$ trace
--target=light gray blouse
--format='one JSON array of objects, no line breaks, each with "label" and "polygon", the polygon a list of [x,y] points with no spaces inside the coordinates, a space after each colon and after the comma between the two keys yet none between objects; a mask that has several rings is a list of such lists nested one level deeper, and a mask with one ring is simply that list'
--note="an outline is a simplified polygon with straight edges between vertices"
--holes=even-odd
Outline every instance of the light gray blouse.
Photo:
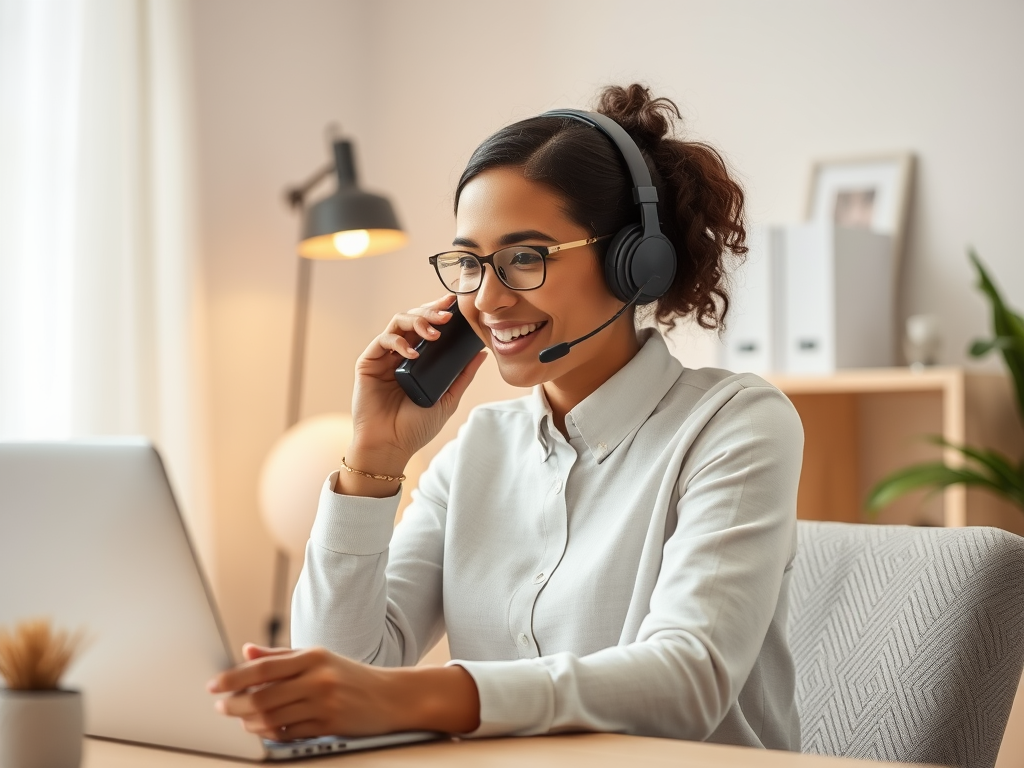
[{"label": "light gray blouse", "polygon": [[656,330],[645,329],[637,356],[566,416],[568,441],[556,429],[541,387],[522,399],[479,406],[426,470],[399,526],[392,528],[399,497],[375,499],[334,494],[334,474],[324,486],[292,605],[293,646],[319,645],[362,662],[385,666],[412,665],[447,631],[453,660],[473,676],[480,694],[482,724],[474,736],[596,730],[797,750],[800,745],[793,666],[786,637],[788,587],[796,550],[795,506],[803,443],[801,420],[785,396],[756,375],[682,368]]}]

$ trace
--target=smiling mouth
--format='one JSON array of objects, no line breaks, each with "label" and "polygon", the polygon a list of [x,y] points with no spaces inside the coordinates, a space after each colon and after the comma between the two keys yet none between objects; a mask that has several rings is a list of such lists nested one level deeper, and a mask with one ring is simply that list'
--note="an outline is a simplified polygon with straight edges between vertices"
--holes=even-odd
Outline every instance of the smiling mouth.
[{"label": "smiling mouth", "polygon": [[521,326],[502,329],[490,329],[493,338],[500,342],[508,343],[514,340],[531,334],[546,325],[546,322],[526,324]]}]

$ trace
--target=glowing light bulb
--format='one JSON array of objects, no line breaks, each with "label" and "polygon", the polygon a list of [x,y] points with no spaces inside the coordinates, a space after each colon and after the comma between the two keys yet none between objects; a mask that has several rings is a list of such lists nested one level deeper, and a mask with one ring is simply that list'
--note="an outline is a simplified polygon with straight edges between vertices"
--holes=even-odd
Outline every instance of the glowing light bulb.
[{"label": "glowing light bulb", "polygon": [[333,242],[335,247],[339,253],[346,257],[352,258],[356,258],[363,255],[369,247],[370,241],[370,235],[368,231],[364,229],[362,230],[353,230],[341,232],[333,235]]}]

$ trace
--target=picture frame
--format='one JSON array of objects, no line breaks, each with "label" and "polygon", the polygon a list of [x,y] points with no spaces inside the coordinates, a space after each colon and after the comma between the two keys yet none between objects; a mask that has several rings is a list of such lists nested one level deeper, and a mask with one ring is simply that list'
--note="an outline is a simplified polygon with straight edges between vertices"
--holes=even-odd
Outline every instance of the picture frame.
[{"label": "picture frame", "polygon": [[818,160],[812,164],[806,211],[807,219],[813,221],[832,221],[841,226],[863,227],[892,237],[894,269],[898,275],[905,250],[907,226],[916,157],[910,152],[893,152],[869,155]]}]

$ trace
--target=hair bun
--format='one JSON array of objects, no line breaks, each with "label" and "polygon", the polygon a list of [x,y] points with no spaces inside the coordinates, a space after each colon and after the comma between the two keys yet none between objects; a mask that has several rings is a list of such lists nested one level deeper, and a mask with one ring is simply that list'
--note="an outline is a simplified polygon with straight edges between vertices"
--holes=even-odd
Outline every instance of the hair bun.
[{"label": "hair bun", "polygon": [[613,119],[622,126],[643,149],[653,149],[672,132],[672,119],[681,119],[681,115],[675,103],[665,97],[653,98],[650,89],[640,84],[634,83],[626,87],[618,86],[608,86],[601,91],[596,111]]}]

